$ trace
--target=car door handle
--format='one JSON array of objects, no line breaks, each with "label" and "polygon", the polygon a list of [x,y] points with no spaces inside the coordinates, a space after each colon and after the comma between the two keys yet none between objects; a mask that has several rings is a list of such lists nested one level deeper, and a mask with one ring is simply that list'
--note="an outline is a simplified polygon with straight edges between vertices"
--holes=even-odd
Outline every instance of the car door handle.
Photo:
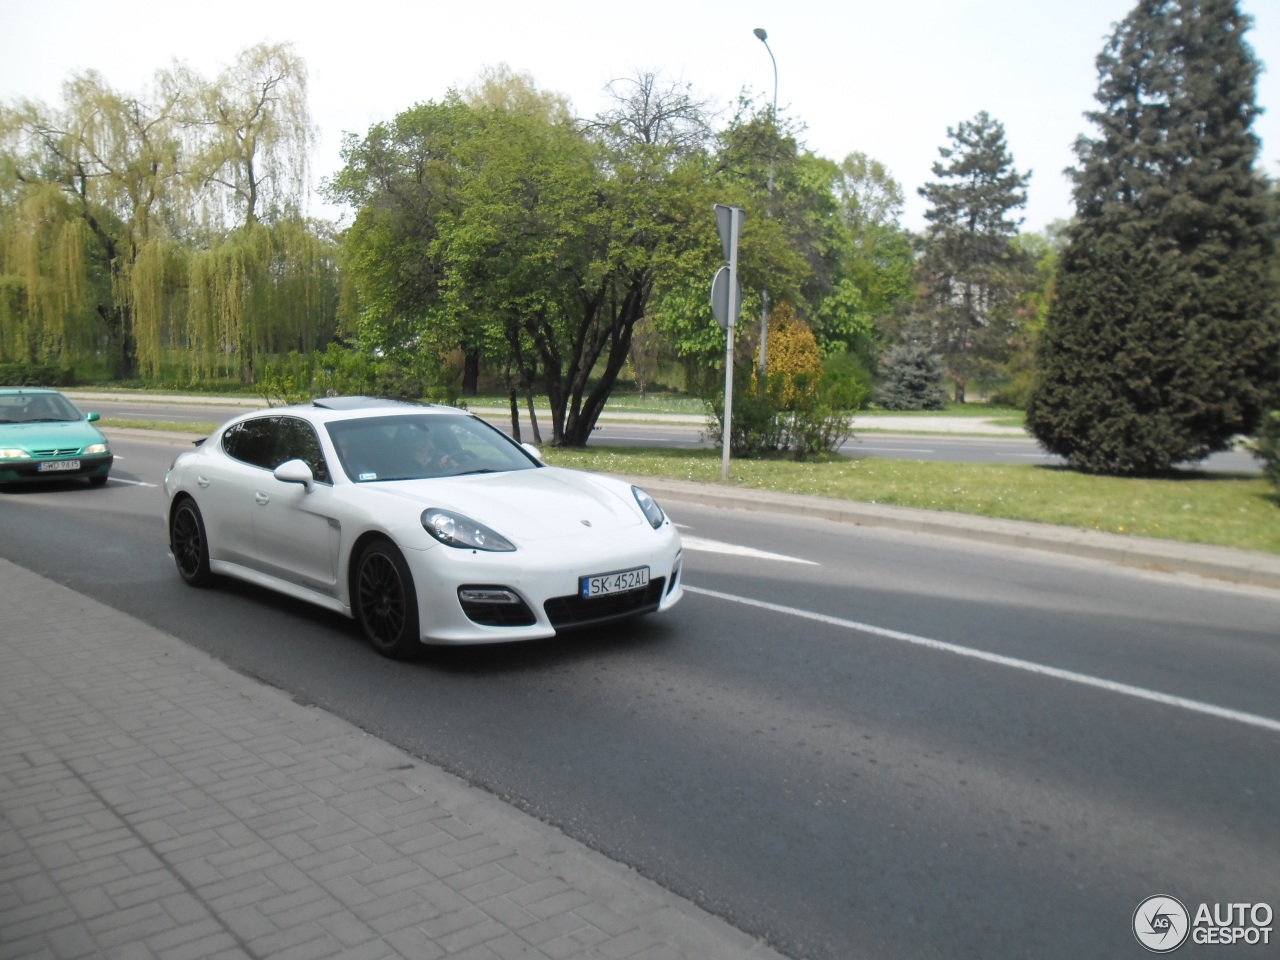
[{"label": "car door handle", "polygon": [[260,491],[255,493],[254,500],[260,505],[265,505],[269,503],[270,497],[266,494]]},{"label": "car door handle", "polygon": [[196,481],[199,486],[203,488],[207,488],[211,482],[208,477],[202,476],[197,476]]}]

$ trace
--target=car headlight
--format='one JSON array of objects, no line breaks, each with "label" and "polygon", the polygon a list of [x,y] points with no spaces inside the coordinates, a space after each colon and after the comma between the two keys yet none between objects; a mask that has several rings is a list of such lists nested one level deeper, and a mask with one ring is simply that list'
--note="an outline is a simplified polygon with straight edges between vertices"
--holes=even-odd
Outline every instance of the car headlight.
[{"label": "car headlight", "polygon": [[84,450],[84,454],[88,455],[93,454],[106,454],[108,451],[108,444],[104,442],[89,445]]},{"label": "car headlight", "polygon": [[434,538],[445,545],[462,549],[470,549],[494,552],[512,552],[517,548],[506,538],[489,528],[465,516],[436,508],[432,508],[423,512],[421,519],[424,529]]},{"label": "car headlight", "polygon": [[0,459],[30,459],[30,454],[26,451],[19,448],[0,448]]},{"label": "car headlight", "polygon": [[639,487],[632,486],[633,495],[645,516],[654,529],[658,529],[665,520],[665,515],[662,510],[650,495]]}]

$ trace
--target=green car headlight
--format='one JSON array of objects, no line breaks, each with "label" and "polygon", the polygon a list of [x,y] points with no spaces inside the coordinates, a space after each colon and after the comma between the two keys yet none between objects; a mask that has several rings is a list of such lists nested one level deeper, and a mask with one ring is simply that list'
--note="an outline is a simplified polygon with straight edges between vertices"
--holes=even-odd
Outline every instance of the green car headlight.
[{"label": "green car headlight", "polygon": [[26,451],[19,448],[0,448],[0,459],[30,459],[30,454]]},{"label": "green car headlight", "polygon": [[87,446],[84,450],[84,454],[88,455],[95,454],[106,454],[109,449],[107,443],[103,442],[101,443],[97,443]]}]

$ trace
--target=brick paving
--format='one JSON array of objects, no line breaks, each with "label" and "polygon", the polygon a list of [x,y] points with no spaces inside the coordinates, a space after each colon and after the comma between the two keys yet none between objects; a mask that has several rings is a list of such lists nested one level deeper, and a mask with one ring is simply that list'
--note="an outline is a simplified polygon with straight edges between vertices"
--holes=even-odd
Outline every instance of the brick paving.
[{"label": "brick paving", "polygon": [[0,960],[23,958],[353,958],[496,960],[763,960],[780,956],[765,945],[540,822],[340,720],[241,675],[158,630],[1,559],[0,592],[7,600],[0,624]]}]

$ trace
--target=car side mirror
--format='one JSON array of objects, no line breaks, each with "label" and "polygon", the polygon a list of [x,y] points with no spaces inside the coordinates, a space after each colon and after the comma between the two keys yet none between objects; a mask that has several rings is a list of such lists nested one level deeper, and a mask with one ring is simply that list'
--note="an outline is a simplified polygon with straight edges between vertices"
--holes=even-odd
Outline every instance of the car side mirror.
[{"label": "car side mirror", "polygon": [[540,451],[537,447],[524,441],[521,446],[526,452],[540,462],[542,462]]},{"label": "car side mirror", "polygon": [[273,472],[274,477],[280,482],[302,484],[309,494],[314,486],[314,476],[309,466],[302,459],[293,459],[280,464]]},{"label": "car side mirror", "polygon": [[100,415],[96,412],[89,412],[86,416],[86,421],[91,423],[100,420]]}]

